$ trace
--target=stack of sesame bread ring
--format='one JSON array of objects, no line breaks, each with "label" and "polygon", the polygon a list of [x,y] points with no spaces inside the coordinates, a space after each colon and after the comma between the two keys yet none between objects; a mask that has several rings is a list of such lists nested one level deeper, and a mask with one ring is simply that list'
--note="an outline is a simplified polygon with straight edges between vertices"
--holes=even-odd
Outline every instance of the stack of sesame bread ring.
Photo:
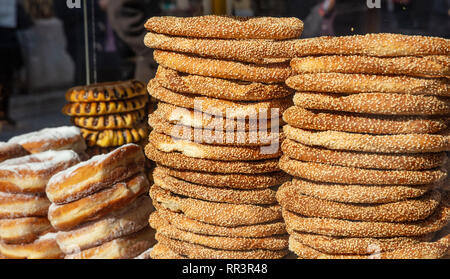
[{"label": "stack of sesame bread ring", "polygon": [[158,17],[149,19],[146,26],[149,32],[145,39],[145,45],[155,49],[154,56],[160,66],[155,78],[150,81],[148,87],[149,94],[159,101],[157,110],[149,116],[149,124],[153,128],[146,150],[147,157],[158,164],[153,175],[154,183],[150,191],[156,211],[150,218],[150,225],[157,230],[156,237],[158,244],[154,247],[151,256],[156,259],[206,258],[211,259],[260,259],[283,258],[288,252],[288,238],[282,218],[281,209],[276,200],[276,190],[290,177],[279,170],[278,161],[281,155],[280,144],[285,135],[279,130],[281,114],[292,105],[293,90],[283,84],[292,72],[288,63],[293,56],[295,39],[301,35],[303,24],[300,20],[292,18],[244,18],[217,16],[203,16],[194,18]]},{"label": "stack of sesame bread ring", "polygon": [[371,34],[366,36],[330,37],[300,40],[295,44],[296,56],[291,63],[295,75],[287,80],[286,84],[295,90],[294,106],[285,111],[283,118],[287,124],[284,128],[286,139],[282,146],[283,156],[280,161],[280,168],[295,178],[281,186],[277,195],[290,238],[288,247],[301,258],[355,259],[374,258],[390,259],[443,258],[448,251],[450,240],[447,227],[450,220],[450,194],[448,190],[447,170],[448,158],[446,152],[450,150],[449,124],[450,102],[450,41],[440,38],[386,34]]},{"label": "stack of sesame bread ring", "polygon": [[46,194],[51,203],[48,212],[48,217],[53,228],[57,231],[56,240],[66,259],[126,259],[135,258],[148,253],[154,242],[154,231],[148,226],[148,217],[153,209],[148,193],[150,184],[144,172],[145,157],[140,146],[135,144],[127,144],[109,153],[95,156],[89,160],[78,164],[56,174],[50,179],[46,188]]},{"label": "stack of sesame bread ring", "polygon": [[107,153],[122,145],[132,143],[141,143],[145,141],[148,135],[148,126],[146,122],[148,101],[149,99],[144,84],[135,80],[130,81],[112,82],[95,84],[87,86],[81,86],[70,89],[66,94],[66,99],[68,102],[63,109],[63,113],[71,117],[72,122],[81,129],[82,134],[89,146],[88,153],[92,155]]},{"label": "stack of sesame bread ring", "polygon": [[80,162],[80,156],[74,151],[68,149],[73,148],[79,152],[83,150],[84,142],[78,129],[74,127],[63,127],[54,129],[48,129],[14,138],[8,143],[0,143],[0,257],[11,259],[60,259],[64,256],[56,241],[56,234],[47,217],[50,203],[45,193],[46,184],[53,175]]}]

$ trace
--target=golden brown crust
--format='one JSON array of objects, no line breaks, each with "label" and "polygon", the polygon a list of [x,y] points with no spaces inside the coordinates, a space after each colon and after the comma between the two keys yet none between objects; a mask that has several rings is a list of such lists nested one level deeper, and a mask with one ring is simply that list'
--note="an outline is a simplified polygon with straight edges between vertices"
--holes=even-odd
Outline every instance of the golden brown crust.
[{"label": "golden brown crust", "polygon": [[320,199],[338,202],[360,204],[377,204],[401,201],[407,199],[421,197],[427,192],[432,189],[439,188],[440,184],[418,185],[411,186],[403,185],[358,185],[338,184],[315,182],[308,181],[301,179],[293,179],[291,183],[286,183],[283,187],[291,189],[289,190],[301,194],[306,195]]},{"label": "golden brown crust", "polygon": [[64,255],[60,249],[54,237],[55,235],[54,233],[50,233],[43,236],[35,241],[31,243],[23,244],[7,244],[0,242],[0,252],[6,257],[10,259],[62,259]]},{"label": "golden brown crust", "polygon": [[446,78],[435,79],[400,76],[367,75],[359,74],[323,73],[316,74],[304,74],[291,77],[286,80],[286,84],[290,87],[299,91],[307,91],[329,93],[354,94],[357,93],[394,93],[401,94],[424,95],[450,96],[450,84]]},{"label": "golden brown crust", "polygon": [[14,143],[12,143],[0,142],[0,163],[7,160],[28,155],[29,155],[28,151],[25,150],[21,145]]},{"label": "golden brown crust", "polygon": [[166,88],[172,91],[181,93],[201,95],[213,98],[238,101],[259,101],[283,98],[293,94],[295,92],[283,83],[277,84],[268,84],[253,82],[248,82],[222,79],[197,75],[191,75],[183,73],[167,68],[159,66],[155,78],[161,86]]},{"label": "golden brown crust", "polygon": [[395,135],[373,135],[331,131],[323,131],[315,132],[296,128],[286,125],[284,128],[284,132],[287,138],[306,145],[323,147],[328,149],[354,151],[384,153],[425,153],[446,151],[450,149],[450,139],[447,131],[442,134],[417,134]]},{"label": "golden brown crust", "polygon": [[149,82],[148,87],[149,94],[160,101],[180,107],[197,110],[212,115],[220,115],[223,117],[241,119],[250,118],[255,119],[259,118],[261,114],[266,113],[268,118],[274,118],[273,114],[278,112],[277,116],[280,115],[293,104],[290,97],[265,101],[253,102],[244,102],[223,100],[197,95],[174,92],[161,86],[157,80],[154,79]]},{"label": "golden brown crust", "polygon": [[234,189],[240,189],[244,190],[253,189],[263,189],[275,186],[281,185],[292,177],[283,172],[279,172],[259,174],[242,174],[238,173],[234,174],[228,174],[182,170],[164,167],[164,166],[159,165],[155,168],[155,172],[157,171],[188,182],[196,184],[200,184],[211,187],[228,187]]},{"label": "golden brown crust", "polygon": [[203,38],[243,39],[287,39],[300,37],[303,30],[303,22],[296,18],[254,17],[236,17],[226,16],[206,15],[208,16],[188,17],[152,17],[146,22],[145,26],[148,30],[153,32],[177,36]]},{"label": "golden brown crust", "polygon": [[381,33],[383,34],[372,34],[336,37],[320,37],[309,39],[300,40],[296,42],[296,52],[297,56],[330,55],[335,55],[339,54],[346,55],[357,55],[386,57],[409,56],[446,55],[450,54],[449,40],[437,37],[412,36],[397,34]]},{"label": "golden brown crust", "polygon": [[376,222],[408,222],[426,219],[436,210],[441,200],[441,194],[437,191],[431,191],[419,198],[390,203],[378,204],[357,204],[343,203],[319,199],[301,194],[289,187],[281,187],[277,194],[277,198],[284,210],[285,209],[294,212],[306,217],[319,217],[359,221]]},{"label": "golden brown crust", "polygon": [[96,116],[112,114],[118,114],[130,112],[142,109],[146,107],[148,100],[148,95],[144,95],[138,97],[126,100],[121,100],[106,102],[75,103],[67,103],[63,109],[63,113],[69,116],[75,117],[76,116]]},{"label": "golden brown crust", "polygon": [[174,252],[165,246],[160,243],[157,243],[153,248],[151,252],[150,257],[153,259],[157,259],[174,260],[179,259],[177,260],[184,259],[188,259]]},{"label": "golden brown crust", "polygon": [[244,225],[253,225],[271,222],[281,219],[281,209],[279,205],[262,206],[256,205],[241,205],[222,203],[218,203],[195,199],[182,197],[154,185],[151,189],[150,193],[156,208],[161,207],[175,212],[184,213],[188,218],[209,224],[228,227],[234,227]]},{"label": "golden brown crust", "polygon": [[184,181],[168,175],[159,169],[155,169],[153,175],[154,183],[163,189],[182,196],[196,199],[200,199],[208,201],[235,204],[271,205],[277,202],[275,195],[276,195],[276,188],[254,189],[245,190],[228,188],[210,187],[199,184],[195,184]]},{"label": "golden brown crust", "polygon": [[265,160],[261,161],[218,161],[188,157],[179,153],[169,153],[158,151],[151,142],[146,147],[145,152],[148,158],[153,161],[164,166],[182,170],[202,171],[205,172],[231,174],[239,173],[248,174],[255,174],[275,172],[280,170],[278,166],[278,159]]},{"label": "golden brown crust", "polygon": [[48,219],[40,217],[25,217],[27,218],[7,219],[0,219],[0,240],[5,243],[10,244],[17,244],[30,243],[36,240],[40,236],[49,232],[54,231]]},{"label": "golden brown crust", "polygon": [[366,185],[420,185],[438,183],[444,180],[447,176],[447,171],[443,168],[438,168],[429,170],[417,171],[395,170],[388,170],[366,169],[347,167],[335,166],[318,163],[304,162],[292,159],[284,155],[280,160],[280,168],[289,174],[298,177],[308,180],[335,183]]},{"label": "golden brown crust", "polygon": [[160,207],[157,212],[153,213],[150,217],[150,223],[152,223],[152,219],[157,218],[161,218],[173,226],[181,230],[203,235],[230,237],[266,237],[274,235],[285,235],[286,233],[285,225],[283,220],[279,220],[274,222],[263,224],[245,226],[229,227],[225,227],[208,224],[191,219],[183,214],[170,211]]},{"label": "golden brown crust", "polygon": [[164,67],[190,74],[218,78],[263,83],[283,83],[286,79],[292,75],[292,71],[288,63],[254,64],[233,61],[212,59],[210,58],[203,58],[185,54],[155,50],[154,53],[154,58],[156,62]]},{"label": "golden brown crust", "polygon": [[69,259],[132,259],[138,256],[143,252],[149,249],[155,242],[155,237],[154,239],[155,232],[149,228],[146,228],[134,234],[121,238],[110,241],[99,246],[88,249],[75,254],[68,255],[64,258]]},{"label": "golden brown crust", "polygon": [[210,248],[203,246],[168,238],[162,235],[158,234],[156,238],[158,242],[167,247],[174,252],[180,255],[184,255],[188,258],[193,259],[281,259],[288,254],[288,250],[277,250],[273,251],[269,250],[254,250],[246,251],[226,250],[222,250]]},{"label": "golden brown crust", "polygon": [[100,190],[107,188],[118,182],[126,179],[144,170],[144,165],[145,157],[140,146],[133,144],[129,144],[113,151],[107,154],[94,157],[87,161],[74,166],[59,173],[51,178],[46,188],[46,193],[51,202],[58,204],[65,204],[85,197]]},{"label": "golden brown crust", "polygon": [[7,219],[29,217],[47,217],[48,207],[50,206],[50,202],[45,195],[37,195],[15,194],[4,193],[0,192],[0,218],[3,219],[3,218]]},{"label": "golden brown crust", "polygon": [[310,110],[302,108],[298,106],[294,106],[284,111],[283,118],[285,122],[294,127],[309,130],[329,130],[347,132],[377,134],[430,134],[442,132],[449,128],[449,119],[446,117],[438,117],[400,116],[385,116],[360,114],[337,112],[333,112]]},{"label": "golden brown crust", "polygon": [[121,100],[130,99],[140,96],[146,95],[145,85],[137,80],[130,80],[126,81],[101,83],[94,84],[87,86],[80,86],[69,89],[66,94],[66,100],[69,102],[73,102],[77,103],[81,102],[85,102],[89,103],[94,102],[105,102]]},{"label": "golden brown crust", "polygon": [[58,230],[70,230],[83,223],[99,219],[116,210],[124,207],[136,200],[139,196],[148,191],[149,187],[149,183],[146,176],[142,173],[123,182],[118,183],[111,187],[86,197],[70,203],[61,205],[52,204],[49,209],[48,217],[53,227]]},{"label": "golden brown crust", "polygon": [[397,75],[401,75],[425,77],[450,77],[450,57],[444,55],[416,57],[390,57],[386,58],[363,56],[356,56],[352,55],[348,56],[338,56],[332,55],[330,56],[307,57],[295,58],[291,61],[291,66],[295,72],[300,74],[305,73],[339,73],[362,74]]},{"label": "golden brown crust", "polygon": [[376,153],[358,152],[334,150],[313,146],[309,146],[287,139],[282,143],[282,152],[291,158],[301,161],[327,164],[348,167],[367,168],[371,169],[414,170],[423,170],[435,168],[442,166],[449,160],[445,152],[435,153],[398,154],[386,153]]},{"label": "golden brown crust", "polygon": [[211,160],[226,161],[254,161],[278,158],[281,156],[281,151],[279,148],[279,142],[274,143],[275,146],[267,152],[263,152],[263,147],[245,146],[240,146],[236,145],[230,146],[221,145],[201,144],[194,142],[172,138],[171,136],[160,134],[155,131],[151,131],[149,138],[149,141],[160,151],[168,153],[178,152],[186,156],[194,158]]},{"label": "golden brown crust", "polygon": [[111,115],[86,117],[74,117],[70,119],[76,126],[88,129],[95,130],[121,129],[131,129],[135,127],[145,118],[146,114],[145,110],[140,110],[128,113]]},{"label": "golden brown crust", "polygon": [[142,122],[131,129],[113,130],[94,131],[87,129],[81,129],[83,136],[86,140],[88,146],[111,147],[116,147],[132,143],[138,143],[142,141],[147,137],[149,132],[149,128],[147,124]]},{"label": "golden brown crust", "polygon": [[380,93],[366,93],[347,95],[316,93],[306,93],[302,92],[295,95],[294,100],[295,105],[303,108],[312,109],[349,112],[389,115],[442,115],[450,113],[450,99],[437,96],[427,96],[419,95]]}]

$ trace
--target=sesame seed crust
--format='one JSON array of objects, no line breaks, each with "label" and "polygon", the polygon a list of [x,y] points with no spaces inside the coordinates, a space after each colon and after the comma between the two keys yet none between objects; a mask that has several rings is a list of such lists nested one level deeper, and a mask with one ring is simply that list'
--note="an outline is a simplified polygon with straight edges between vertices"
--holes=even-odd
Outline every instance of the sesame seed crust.
[{"label": "sesame seed crust", "polygon": [[219,203],[179,196],[171,192],[154,185],[150,190],[150,195],[152,198],[156,209],[162,207],[171,211],[181,213],[192,219],[209,224],[227,227],[233,227],[245,225],[254,225],[277,221],[281,218],[281,207],[277,204],[265,206],[253,205]]},{"label": "sesame seed crust", "polygon": [[179,72],[165,67],[159,66],[155,78],[160,85],[172,91],[181,93],[201,95],[209,97],[227,100],[244,101],[258,101],[282,98],[292,95],[294,91],[283,83],[275,84],[268,84],[253,82],[248,82],[195,75],[191,75]]},{"label": "sesame seed crust", "polygon": [[389,115],[442,115],[450,113],[450,100],[447,98],[436,96],[412,95],[405,94],[375,93],[364,93],[348,95],[344,95],[320,93],[315,93],[299,92],[294,97],[294,101],[295,105],[303,108],[336,111],[376,114]]},{"label": "sesame seed crust", "polygon": [[285,122],[294,127],[298,128],[314,130],[329,130],[347,132],[377,134],[430,134],[442,132],[449,128],[449,119],[443,117],[437,118],[413,116],[390,116],[370,115],[336,112],[328,112],[304,109],[298,106],[293,106],[285,111],[283,118]]},{"label": "sesame seed crust", "polygon": [[284,98],[258,102],[248,102],[230,101],[207,97],[199,95],[186,94],[182,93],[176,93],[159,85],[158,80],[152,79],[148,85],[149,94],[153,97],[163,102],[171,104],[180,107],[191,109],[199,109],[195,106],[201,106],[202,112],[213,114],[221,114],[225,117],[230,118],[245,119],[251,112],[255,113],[256,118],[262,110],[264,112],[266,111],[269,116],[271,113],[271,109],[279,109],[279,113],[281,114],[293,104],[291,97],[286,97]]},{"label": "sesame seed crust", "polygon": [[450,56],[435,56],[413,57],[401,57],[385,58],[362,56],[337,56],[333,55],[331,56],[308,57],[294,58],[291,62],[291,66],[295,72],[300,74],[311,73],[336,73],[359,74],[394,75],[400,75],[424,77],[450,77]]},{"label": "sesame seed crust", "polygon": [[450,96],[450,84],[447,78],[434,79],[400,76],[366,75],[360,74],[324,73],[318,73],[314,74],[303,74],[290,77],[286,80],[286,84],[290,87],[298,91],[306,91],[332,93],[352,94],[357,93],[396,93],[401,94],[424,95]]},{"label": "sesame seed crust", "polygon": [[218,78],[263,83],[282,83],[293,74],[288,62],[282,63],[260,64],[253,64],[234,61],[213,59],[209,58],[203,58],[187,54],[155,50],[154,53],[154,58],[156,62],[164,67],[190,74]]},{"label": "sesame seed crust", "polygon": [[286,231],[284,222],[282,219],[269,223],[245,226],[229,227],[225,227],[208,224],[191,219],[180,213],[176,213],[169,210],[164,209],[160,207],[157,212],[154,212],[150,217],[150,221],[157,216],[173,226],[174,226],[181,230],[197,234],[214,236],[231,237],[267,237],[275,235],[285,235]]},{"label": "sesame seed crust", "polygon": [[193,54],[204,57],[253,63],[262,64],[278,62],[288,62],[294,55],[294,44],[295,40],[245,40],[223,39],[213,39],[185,37],[178,37],[149,32],[144,38],[144,42],[147,47],[154,49]]},{"label": "sesame seed crust", "polygon": [[312,146],[308,146],[288,139],[282,142],[282,150],[284,154],[294,159],[305,162],[309,162],[320,163],[339,166],[375,169],[398,170],[423,170],[435,168],[442,166],[449,160],[445,152],[435,153],[421,153],[403,154],[381,153],[376,153],[358,152],[334,150]]},{"label": "sesame seed crust", "polygon": [[336,37],[321,37],[308,39],[298,40],[296,44],[296,56],[300,57],[304,56],[321,55],[360,55],[382,57],[413,56],[440,55],[450,55],[450,40],[437,37],[413,36],[386,33],[384,34],[372,34],[348,36]]},{"label": "sesame seed crust", "polygon": [[304,162],[289,158],[285,154],[280,160],[280,168],[289,174],[298,177],[309,180],[316,181],[334,183],[366,185],[420,185],[437,183],[443,181],[447,175],[447,171],[443,168],[438,168],[429,170],[417,171],[393,170],[387,170],[367,169],[348,167],[335,166],[318,163]]},{"label": "sesame seed crust", "polygon": [[182,17],[152,17],[146,22],[145,27],[152,32],[178,36],[202,38],[242,39],[288,39],[300,37],[304,26],[302,21],[296,18],[254,17],[240,17],[222,16],[208,15],[206,16],[190,17],[186,18]]},{"label": "sesame seed crust", "polygon": [[152,248],[152,252],[151,250],[150,255],[151,259],[158,259],[175,260],[188,259],[174,252],[165,246],[160,243],[158,243]]},{"label": "sesame seed crust", "polygon": [[215,202],[221,202],[233,204],[238,204],[271,205],[277,202],[275,195],[276,195],[276,189],[272,188],[243,190],[239,189],[216,187],[210,187],[198,184],[189,183],[170,176],[160,171],[160,169],[156,169],[153,173],[154,183],[163,189],[167,190],[175,194],[191,198]]},{"label": "sesame seed crust", "polygon": [[367,152],[384,153],[425,153],[446,151],[450,149],[450,144],[447,132],[442,134],[416,134],[394,135],[375,135],[351,133],[334,131],[319,131],[319,132],[303,130],[286,125],[284,128],[284,132],[287,138],[305,145],[318,146],[330,149]]}]

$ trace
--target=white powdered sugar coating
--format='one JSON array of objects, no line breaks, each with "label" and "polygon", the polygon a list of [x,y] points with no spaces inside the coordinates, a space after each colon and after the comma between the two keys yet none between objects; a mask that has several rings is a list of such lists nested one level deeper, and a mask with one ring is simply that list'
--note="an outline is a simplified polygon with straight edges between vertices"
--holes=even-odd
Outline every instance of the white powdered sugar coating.
[{"label": "white powdered sugar coating", "polygon": [[57,233],[49,233],[45,234],[41,236],[36,240],[38,241],[52,240],[56,240]]},{"label": "white powdered sugar coating", "polygon": [[64,127],[52,128],[48,128],[38,131],[26,134],[11,138],[8,142],[13,143],[21,144],[21,145],[34,142],[48,142],[52,140],[69,139],[74,137],[81,136],[81,133],[79,128],[72,126],[62,126]]},{"label": "white powdered sugar coating", "polygon": [[69,150],[64,150],[62,151],[48,151],[23,157],[7,160],[1,163],[0,164],[0,170],[16,172],[27,169],[36,172],[54,168],[57,165],[76,160],[80,160],[79,156],[76,152]]}]

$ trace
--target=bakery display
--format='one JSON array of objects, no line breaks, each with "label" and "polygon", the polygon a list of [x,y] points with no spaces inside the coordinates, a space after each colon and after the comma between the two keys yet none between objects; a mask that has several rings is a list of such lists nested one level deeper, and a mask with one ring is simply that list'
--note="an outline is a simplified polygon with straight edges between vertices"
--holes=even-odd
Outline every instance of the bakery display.
[{"label": "bakery display", "polygon": [[278,189],[277,195],[289,235],[289,248],[301,259],[400,259],[441,258],[446,255],[450,243],[448,233],[436,233],[444,230],[449,221],[448,162],[447,153],[450,149],[448,131],[449,57],[449,40],[428,37],[385,34],[370,34],[363,36],[313,38],[295,42],[296,57],[290,62],[295,75],[287,79],[286,84],[297,92],[294,98],[295,106],[286,110],[283,117],[287,124],[283,129],[286,139],[281,147],[284,154],[280,161],[280,168],[295,178]]}]

